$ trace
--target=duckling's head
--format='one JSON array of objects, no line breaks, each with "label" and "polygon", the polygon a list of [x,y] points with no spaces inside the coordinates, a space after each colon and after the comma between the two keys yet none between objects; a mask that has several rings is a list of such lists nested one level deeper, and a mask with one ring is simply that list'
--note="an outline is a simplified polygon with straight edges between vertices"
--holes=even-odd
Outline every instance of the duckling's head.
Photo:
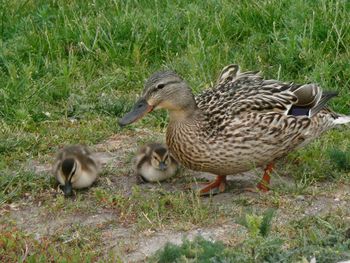
[{"label": "duckling's head", "polygon": [[174,72],[172,71],[162,71],[153,74],[146,82],[143,92],[139,100],[135,104],[132,110],[119,120],[119,125],[124,126],[134,122],[141,118],[146,114],[155,109],[166,109],[172,112],[176,112],[180,114],[189,113],[193,111],[196,107],[194,97],[187,83]]},{"label": "duckling's head", "polygon": [[73,192],[72,189],[72,181],[74,181],[74,176],[76,176],[77,167],[77,163],[75,159],[73,158],[67,158],[63,160],[61,166],[62,176],[63,174],[64,185],[61,185],[60,187],[62,191],[63,191],[65,196],[71,196]]},{"label": "duckling's head", "polygon": [[162,147],[157,147],[152,151],[151,156],[151,164],[154,168],[159,170],[164,171],[168,168],[171,163],[171,161],[168,150],[166,148]]}]

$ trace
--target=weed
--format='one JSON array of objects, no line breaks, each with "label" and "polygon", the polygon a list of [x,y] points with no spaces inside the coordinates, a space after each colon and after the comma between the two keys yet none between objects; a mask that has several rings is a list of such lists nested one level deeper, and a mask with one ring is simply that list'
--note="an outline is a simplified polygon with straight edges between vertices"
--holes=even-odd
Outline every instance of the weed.
[{"label": "weed", "polygon": [[186,260],[194,262],[225,262],[225,248],[223,244],[219,242],[211,242],[199,237],[198,237],[192,242],[188,241],[190,240],[185,240],[181,246],[177,246],[172,244],[167,244],[164,249],[159,252],[153,260],[150,260],[150,262],[186,262]]}]

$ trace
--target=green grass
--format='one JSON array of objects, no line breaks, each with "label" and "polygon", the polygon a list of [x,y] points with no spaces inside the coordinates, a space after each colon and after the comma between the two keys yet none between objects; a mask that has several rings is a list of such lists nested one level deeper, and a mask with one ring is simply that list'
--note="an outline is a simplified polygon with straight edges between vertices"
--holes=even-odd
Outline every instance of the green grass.
[{"label": "green grass", "polygon": [[334,167],[338,169],[338,170],[342,170],[346,172],[350,172],[350,149],[348,149],[345,151],[344,151],[337,149],[331,149],[329,153],[330,158],[334,163]]},{"label": "green grass", "polygon": [[115,208],[119,213],[121,222],[126,222],[135,224],[138,229],[143,230],[148,229],[153,230],[162,229],[166,227],[182,230],[186,230],[191,229],[194,225],[199,226],[207,225],[213,223],[219,215],[218,210],[215,206],[210,203],[203,202],[199,196],[192,193],[187,192],[147,191],[134,186],[131,195],[127,196],[121,193],[111,194],[99,189],[95,191],[96,198],[98,203],[102,203],[109,207]]},{"label": "green grass", "polygon": [[[51,150],[50,146],[58,143],[93,142],[117,131],[115,119],[129,109],[135,95],[141,90],[144,79],[154,71],[164,67],[169,67],[179,72],[197,93],[215,80],[220,69],[230,63],[237,63],[247,70],[262,70],[266,77],[302,82],[317,82],[326,89],[340,91],[340,97],[334,101],[333,107],[340,112],[349,113],[350,95],[348,91],[350,70],[347,66],[350,56],[349,45],[350,33],[348,28],[350,5],[347,1],[237,1],[233,3],[224,0],[207,2],[171,1],[95,1],[88,4],[84,1],[14,1],[2,0],[0,34],[0,106],[1,142],[0,153],[7,161],[1,165],[12,165],[19,152],[31,145],[27,153],[35,158],[42,151],[47,152]],[[83,123],[81,130],[90,123],[94,126],[94,119],[99,119],[98,127],[94,127],[94,131],[79,137],[72,136],[68,138],[63,128],[48,135],[42,126],[57,127],[70,118]],[[147,120],[138,125],[151,127]],[[40,141],[45,135],[45,143]]]},{"label": "green grass", "polygon": [[[97,262],[122,262],[117,256],[112,254],[104,255],[102,250],[100,250],[98,246],[101,240],[95,232],[84,233],[84,238],[78,235],[72,238],[72,233],[63,234],[56,238],[53,237],[36,239],[31,235],[29,235],[12,225],[4,224],[0,228],[0,258],[1,262],[28,262],[32,263],[41,262],[83,262]],[[87,238],[90,242],[86,242]]]},{"label": "green grass", "polygon": [[271,212],[264,215],[266,216],[246,215],[251,224],[246,225],[248,232],[248,238],[241,243],[233,247],[225,246],[223,243],[215,241],[209,241],[199,237],[192,241],[184,240],[183,245],[176,245],[168,243],[164,248],[157,252],[150,262],[243,262],[251,263],[258,262],[309,262],[314,256],[318,262],[336,262],[349,259],[350,255],[350,240],[343,219],[338,215],[329,215],[322,217],[305,217],[304,219],[293,222],[285,227],[286,229],[294,232],[297,238],[290,240],[282,237],[280,233],[274,233],[274,235],[262,234],[263,225],[262,221],[269,217],[269,224],[271,227]]},{"label": "green grass", "polygon": [[[153,72],[162,68],[170,68],[177,71],[190,85],[196,94],[214,83],[220,70],[227,64],[237,63],[245,70],[262,70],[264,77],[303,83],[317,82],[326,90],[339,91],[339,97],[332,100],[330,106],[339,113],[350,114],[350,69],[348,65],[350,60],[350,2],[322,0],[271,1],[225,0],[197,1],[182,0],[172,1],[135,1],[100,0],[90,1],[0,0],[0,206],[21,200],[27,194],[35,197],[53,185],[52,178],[34,173],[29,161],[51,162],[56,151],[65,144],[78,143],[93,145],[102,141],[112,135],[124,132],[117,126],[117,119],[130,109],[141,90],[145,79]],[[185,229],[193,225],[210,224],[217,217],[215,208],[198,200],[190,194],[161,192],[147,193],[147,200],[136,190],[129,196],[102,187],[88,195],[89,202],[96,202],[96,207],[107,206],[125,214],[118,219],[129,219],[141,229],[174,226],[186,220]],[[280,175],[292,175],[296,179],[294,192],[302,193],[311,184],[321,181],[340,181],[349,182],[349,158],[350,132],[347,128],[332,131],[306,148],[293,153],[282,162]],[[301,260],[303,256],[309,257],[312,250],[324,252],[334,245],[315,243],[304,230],[299,230],[300,237],[287,233],[293,241],[280,240],[298,251],[289,258]],[[156,112],[124,130],[144,128],[163,132],[167,122],[167,113]],[[94,260],[100,256],[86,246],[77,251],[66,246],[63,250],[69,257],[58,259],[69,261],[81,253]],[[26,247],[23,241],[18,247],[9,246],[2,261],[17,260]],[[258,234],[257,240],[262,244],[261,256],[269,251],[269,246],[280,246],[280,242]],[[18,239],[33,242],[31,237],[4,235],[6,240],[1,240],[0,247],[6,242],[14,242]],[[38,242],[32,249],[34,260],[40,261],[40,253],[45,250]],[[56,240],[51,242],[53,252],[45,255],[43,261],[58,256]],[[269,199],[273,206],[279,207],[281,190],[277,195]],[[243,198],[235,201],[243,206],[257,205]],[[246,251],[241,247],[238,256],[251,257],[251,249]],[[114,167],[105,174],[120,175],[119,167]],[[54,209],[60,210],[66,204],[62,198]],[[321,230],[320,239],[328,240],[328,234]],[[215,243],[213,251],[219,251],[224,245]],[[198,241],[199,247],[212,246],[204,241]],[[229,257],[233,254],[225,248],[222,256]],[[344,240],[335,243],[340,252]],[[79,205],[86,200],[83,195],[75,204]],[[254,244],[247,243],[245,247],[251,248]],[[288,258],[283,249],[281,256]],[[51,198],[45,204],[50,207]],[[185,243],[188,248],[192,243]]]},{"label": "green grass", "polygon": [[24,193],[31,196],[36,196],[45,189],[49,188],[52,185],[54,185],[53,177],[49,176],[45,174],[38,175],[32,171],[25,171],[21,170],[16,172],[2,171],[0,183],[0,207],[5,203],[10,203],[22,197]]}]

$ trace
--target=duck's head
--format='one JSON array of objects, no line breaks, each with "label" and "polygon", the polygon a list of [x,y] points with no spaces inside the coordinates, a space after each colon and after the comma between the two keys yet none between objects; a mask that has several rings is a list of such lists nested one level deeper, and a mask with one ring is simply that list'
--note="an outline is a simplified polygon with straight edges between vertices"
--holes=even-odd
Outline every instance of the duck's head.
[{"label": "duck's head", "polygon": [[183,113],[194,109],[196,106],[192,92],[186,82],[173,71],[162,71],[153,74],[146,82],[143,92],[139,100],[135,104],[132,110],[119,120],[119,125],[124,126],[132,123],[143,117],[146,114],[156,109],[166,109],[173,112]]},{"label": "duck's head", "polygon": [[65,196],[71,196],[73,192],[72,187],[72,182],[76,181],[74,179],[75,175],[76,177],[77,165],[78,167],[76,160],[73,158],[66,158],[66,159],[62,161],[61,169],[63,177],[64,184],[62,185],[60,185],[61,190],[63,191]]},{"label": "duck's head", "polygon": [[168,150],[166,148],[162,147],[158,147],[154,149],[153,150],[151,154],[151,164],[154,168],[159,170],[164,171],[170,166],[171,162],[171,161]]}]

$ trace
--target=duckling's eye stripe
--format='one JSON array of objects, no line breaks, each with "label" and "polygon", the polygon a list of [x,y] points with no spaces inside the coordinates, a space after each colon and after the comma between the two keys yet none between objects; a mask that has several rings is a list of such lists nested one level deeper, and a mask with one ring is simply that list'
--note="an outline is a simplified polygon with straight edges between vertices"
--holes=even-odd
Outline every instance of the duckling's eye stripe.
[{"label": "duckling's eye stripe", "polygon": [[153,154],[153,158],[158,161],[159,161],[159,159],[157,155],[155,154]]}]

